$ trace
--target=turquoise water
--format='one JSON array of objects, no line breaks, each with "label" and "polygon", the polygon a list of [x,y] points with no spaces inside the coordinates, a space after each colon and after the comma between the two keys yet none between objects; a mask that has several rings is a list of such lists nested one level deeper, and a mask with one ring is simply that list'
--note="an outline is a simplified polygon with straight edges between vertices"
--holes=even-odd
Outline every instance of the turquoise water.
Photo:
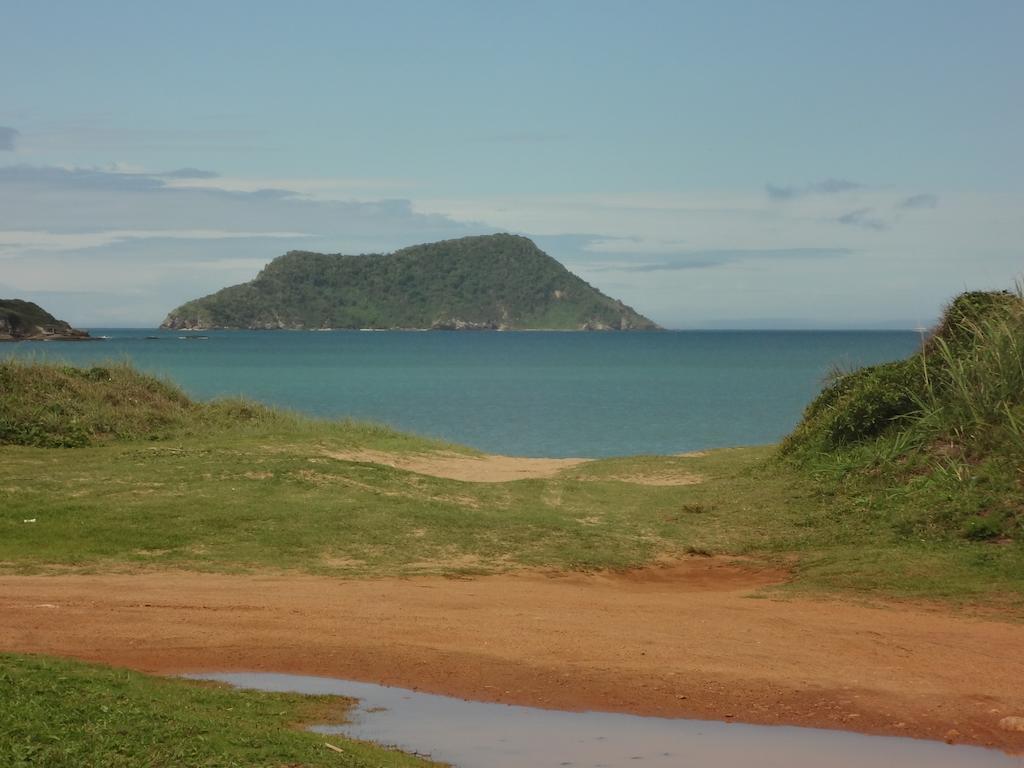
[{"label": "turquoise water", "polygon": [[913,351],[920,341],[913,332],[676,332],[628,334],[574,333],[482,333],[225,331],[207,333],[207,340],[182,340],[180,332],[116,329],[90,329],[111,338],[95,343],[48,342],[0,345],[0,356],[38,357],[80,363],[126,358],[142,369],[170,377],[197,398],[236,394],[324,417],[352,416],[509,455],[593,457],[645,453],[667,453],[777,441],[793,427],[832,365],[861,365],[896,359]]}]

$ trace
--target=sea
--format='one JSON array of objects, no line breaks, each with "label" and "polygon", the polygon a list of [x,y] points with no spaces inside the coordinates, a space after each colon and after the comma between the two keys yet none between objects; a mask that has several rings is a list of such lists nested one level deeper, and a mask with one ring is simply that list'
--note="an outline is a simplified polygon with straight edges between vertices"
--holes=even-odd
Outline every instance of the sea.
[{"label": "sea", "polygon": [[240,396],[320,417],[366,420],[492,452],[519,456],[582,457],[676,453],[731,446],[773,443],[789,433],[834,369],[844,370],[901,358],[917,349],[921,340],[915,332],[808,331],[674,331],[643,333],[524,332],[219,331],[192,333],[148,329],[92,328],[96,342],[24,342],[0,345],[0,357],[30,358],[86,365],[125,360],[145,371],[173,380],[195,399]]}]

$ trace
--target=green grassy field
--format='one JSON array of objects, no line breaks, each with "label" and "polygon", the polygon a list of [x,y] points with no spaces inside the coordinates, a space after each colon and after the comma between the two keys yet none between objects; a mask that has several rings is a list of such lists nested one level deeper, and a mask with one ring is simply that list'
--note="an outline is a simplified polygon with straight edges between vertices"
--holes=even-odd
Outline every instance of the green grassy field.
[{"label": "green grassy field", "polygon": [[[238,691],[211,684],[151,677],[124,670],[37,657],[0,654],[0,761],[7,768],[159,768],[178,766],[197,768],[300,768],[332,767],[363,768],[423,768],[435,764],[400,753],[334,736],[324,737],[303,731],[302,725],[343,722],[350,702],[340,698]],[[344,751],[338,752],[326,746],[327,742]]]},{"label": "green grassy field", "polygon": [[[282,418],[210,428],[205,434],[151,441],[114,440],[76,449],[0,446],[0,568],[6,572],[89,571],[165,568],[236,572],[271,569],[355,577],[394,575],[487,573],[521,567],[565,569],[631,568],[690,553],[753,556],[792,567],[792,589],[833,590],[974,601],[1019,601],[1024,593],[1024,552],[1019,544],[966,540],[952,532],[907,529],[908,506],[871,488],[871,476],[838,487],[778,458],[773,447],[722,450],[698,457],[638,457],[591,462],[552,478],[489,484],[442,479],[376,464],[334,459],[327,454],[361,448],[418,453],[446,447],[362,425],[332,425]],[[693,475],[704,478],[699,484],[673,486],[643,485],[633,480]]]}]

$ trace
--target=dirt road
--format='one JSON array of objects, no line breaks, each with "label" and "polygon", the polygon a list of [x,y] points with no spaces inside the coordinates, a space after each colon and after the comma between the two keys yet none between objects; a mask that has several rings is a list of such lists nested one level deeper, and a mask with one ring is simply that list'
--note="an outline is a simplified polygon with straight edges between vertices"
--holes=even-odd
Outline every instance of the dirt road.
[{"label": "dirt road", "polygon": [[470,698],[565,709],[591,709],[772,724],[782,723],[963,741],[1024,752],[1024,734],[1000,729],[999,719],[1024,714],[1024,626],[905,606],[868,607],[847,602],[765,598],[758,589],[783,577],[774,571],[744,569],[713,559],[694,559],[674,566],[618,575],[551,575],[528,573],[461,580],[429,578],[352,581],[297,575],[238,576],[164,572],[123,575],[0,576],[0,649],[76,657],[160,673],[249,670],[319,674],[394,685]]}]

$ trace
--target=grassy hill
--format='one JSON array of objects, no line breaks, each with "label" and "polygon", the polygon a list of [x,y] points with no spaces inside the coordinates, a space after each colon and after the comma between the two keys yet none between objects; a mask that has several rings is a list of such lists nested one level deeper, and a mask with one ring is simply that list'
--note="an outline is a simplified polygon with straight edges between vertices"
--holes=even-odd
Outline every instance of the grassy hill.
[{"label": "grassy hill", "polygon": [[54,317],[35,303],[16,299],[0,299],[0,340],[11,340],[57,338],[89,338],[87,333],[74,329],[67,323]]},{"label": "grassy hill", "polygon": [[140,372],[122,362],[84,368],[74,366],[12,359],[0,362],[0,449],[5,445],[50,448],[78,448],[119,443],[206,439],[231,433],[288,435],[292,438],[312,439],[329,435],[343,435],[348,441],[377,448],[413,450],[456,450],[455,446],[402,433],[383,426],[346,421],[336,422],[321,421],[240,399],[224,399],[199,403],[188,398],[174,383]]},{"label": "grassy hill", "polygon": [[163,325],[172,328],[340,328],[426,328],[452,330],[475,329],[653,330],[658,326],[626,305],[599,292],[535,246],[529,239],[502,233],[414,246],[385,255],[340,255],[293,251],[274,260],[251,282],[230,287],[185,304],[170,313]]},{"label": "grassy hill", "polygon": [[996,542],[1024,539],[1024,298],[1012,292],[967,292],[949,305],[938,328],[917,353],[905,360],[837,375],[806,411],[802,422],[782,445],[782,453],[827,481],[839,492],[863,499],[863,514],[886,514],[903,536],[914,537],[940,532]]}]

